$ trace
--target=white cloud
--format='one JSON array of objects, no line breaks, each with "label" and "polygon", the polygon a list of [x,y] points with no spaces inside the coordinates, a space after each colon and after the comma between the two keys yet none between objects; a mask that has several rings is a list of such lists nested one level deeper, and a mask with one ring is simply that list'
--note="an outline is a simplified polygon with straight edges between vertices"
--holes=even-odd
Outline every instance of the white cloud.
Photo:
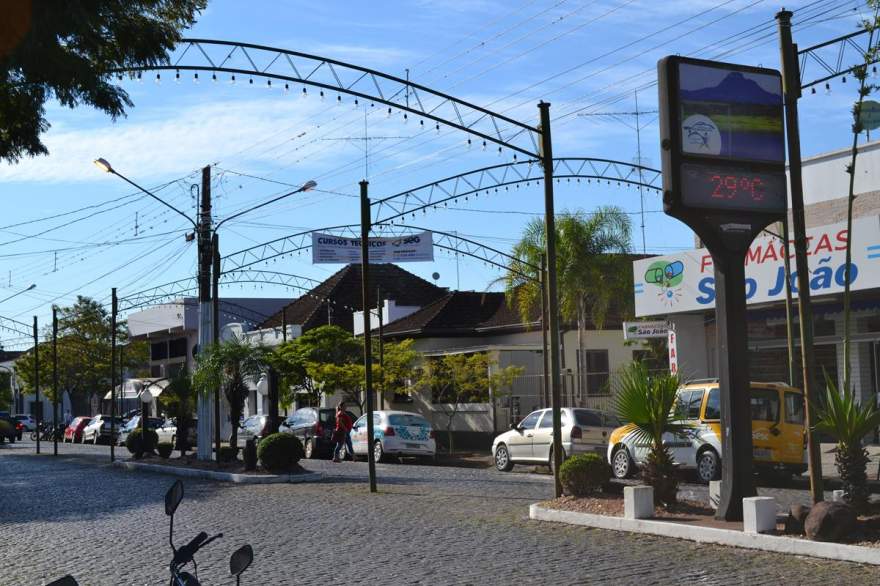
[{"label": "white cloud", "polygon": [[[236,154],[243,149],[273,135],[281,142],[288,128],[291,139],[310,126],[325,107],[318,100],[301,100],[288,97],[214,102],[177,108],[151,108],[144,117],[133,111],[128,119],[95,127],[74,128],[71,124],[58,124],[43,137],[50,152],[49,156],[26,159],[15,165],[0,164],[0,180],[27,182],[71,182],[96,180],[97,171],[91,163],[96,157],[104,157],[122,172],[143,179],[165,175],[175,175]],[[256,147],[239,156],[239,160],[270,163],[278,153]]]}]

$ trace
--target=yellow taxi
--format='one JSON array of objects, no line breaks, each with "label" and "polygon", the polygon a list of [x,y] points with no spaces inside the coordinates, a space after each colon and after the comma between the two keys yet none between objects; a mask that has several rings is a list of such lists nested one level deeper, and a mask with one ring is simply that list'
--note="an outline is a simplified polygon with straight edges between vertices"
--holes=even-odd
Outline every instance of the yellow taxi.
[{"label": "yellow taxi", "polygon": [[[754,468],[758,473],[789,477],[793,474],[801,474],[807,469],[805,447],[805,409],[802,391],[783,383],[751,382],[751,410]],[[702,482],[720,479],[721,469],[720,392],[717,378],[690,382],[679,389],[675,403],[676,420],[688,427],[681,433],[664,435],[664,441],[677,465],[683,469],[694,469]],[[634,426],[626,425],[614,430],[609,438],[607,457],[616,478],[625,478],[632,475],[646,460],[650,446],[643,442],[635,442]]]}]

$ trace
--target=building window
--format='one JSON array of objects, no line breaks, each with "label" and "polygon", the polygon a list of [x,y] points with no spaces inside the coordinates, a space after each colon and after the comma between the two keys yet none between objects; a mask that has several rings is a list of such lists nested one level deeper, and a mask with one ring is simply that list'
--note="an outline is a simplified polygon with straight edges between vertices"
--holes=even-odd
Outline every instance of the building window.
[{"label": "building window", "polygon": [[160,360],[166,359],[168,356],[168,346],[167,341],[163,341],[159,342],[151,343],[151,360],[155,361]]},{"label": "building window", "polygon": [[584,350],[585,377],[586,383],[585,391],[589,395],[606,395],[610,393],[609,383],[610,375],[608,350]]},{"label": "building window", "polygon": [[174,339],[169,342],[168,353],[168,358],[178,358],[186,356],[187,348],[187,340],[184,336],[184,338],[180,338]]},{"label": "building window", "polygon": [[152,378],[156,378],[161,377],[161,374],[162,370],[161,365],[151,365],[150,370],[150,375]]}]

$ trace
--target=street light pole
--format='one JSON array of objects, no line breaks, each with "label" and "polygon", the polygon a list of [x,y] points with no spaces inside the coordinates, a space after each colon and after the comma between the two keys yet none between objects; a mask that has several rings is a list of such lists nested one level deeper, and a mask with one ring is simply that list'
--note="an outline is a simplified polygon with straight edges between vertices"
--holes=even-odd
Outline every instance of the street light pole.
[{"label": "street light pole", "polygon": [[368,301],[369,283],[369,234],[371,225],[370,212],[370,201],[368,197],[368,182],[364,179],[360,184],[361,222],[361,244],[362,296],[365,381],[364,387],[366,408],[367,438],[367,451],[370,492],[377,493],[375,462],[375,456],[373,446],[374,439],[373,416],[372,375],[372,359],[370,317],[371,312]]},{"label": "street light pole", "polygon": [[[211,338],[213,346],[219,344],[219,285],[220,269],[219,236],[215,230],[212,237],[212,274],[211,321],[212,327]],[[213,416],[215,424],[214,429],[214,449],[219,464],[219,458],[221,437],[220,398],[220,391],[218,387],[214,393],[213,402]],[[238,422],[230,422],[234,425],[238,425]]]},{"label": "street light pole", "polygon": [[[212,258],[211,243],[211,190],[210,165],[202,168],[202,178],[199,221],[197,227],[199,312],[198,348],[200,354],[204,353],[213,340],[211,294],[211,270]],[[212,460],[212,440],[214,427],[219,428],[220,421],[212,421],[211,397],[199,392],[197,402],[197,456],[199,460]],[[219,389],[214,389],[215,396],[219,396]]]},{"label": "street light pole", "polygon": [[57,456],[58,452],[58,400],[57,341],[58,329],[57,308],[53,303],[52,310],[52,342],[53,364],[53,435],[53,455]]},{"label": "street light pole", "polygon": [[31,284],[30,286],[25,289],[11,295],[1,300],[0,299],[0,303],[2,303],[11,299],[26,292],[30,291],[36,288],[36,284]]},{"label": "street light pole", "polygon": [[34,372],[36,421],[37,430],[36,439],[36,453],[40,455],[40,443],[42,416],[42,404],[40,400],[39,381],[39,359],[38,336],[38,325],[37,316],[33,316],[33,332],[34,354]]},{"label": "street light pole", "polygon": [[553,417],[552,450],[551,458],[553,464],[555,497],[562,497],[562,488],[559,472],[562,461],[560,391],[559,325],[557,306],[557,279],[555,219],[553,181],[553,162],[550,124],[549,103],[539,102],[541,132],[541,156],[544,173],[545,211],[546,267],[547,273],[546,290],[549,318],[550,357],[551,375],[551,404]]}]

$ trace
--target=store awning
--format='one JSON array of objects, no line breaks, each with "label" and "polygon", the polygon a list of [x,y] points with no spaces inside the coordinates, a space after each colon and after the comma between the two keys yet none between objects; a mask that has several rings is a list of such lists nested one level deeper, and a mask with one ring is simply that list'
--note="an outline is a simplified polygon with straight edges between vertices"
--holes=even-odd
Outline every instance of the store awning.
[{"label": "store awning", "polygon": [[[148,388],[154,399],[160,395],[169,384],[168,378],[144,378],[142,379],[129,379],[125,381],[123,385],[117,385],[116,389],[117,399],[139,399],[140,395],[144,388]],[[112,396],[111,392],[107,392],[103,400],[111,400]]]}]

